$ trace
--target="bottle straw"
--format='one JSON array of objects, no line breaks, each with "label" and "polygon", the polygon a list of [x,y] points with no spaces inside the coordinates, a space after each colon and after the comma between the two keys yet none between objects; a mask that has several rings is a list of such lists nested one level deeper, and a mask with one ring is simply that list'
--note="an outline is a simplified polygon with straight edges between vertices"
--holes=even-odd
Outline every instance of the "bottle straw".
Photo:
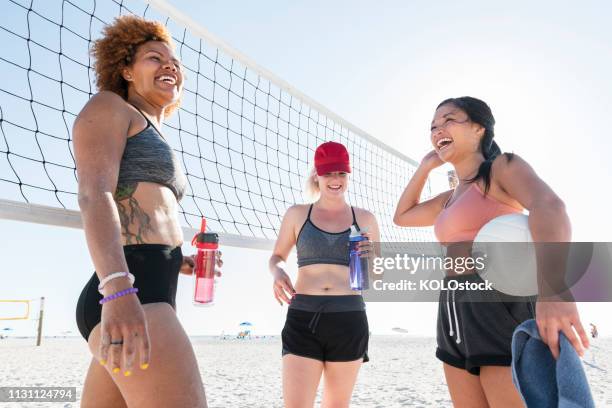
[{"label": "bottle straw", "polygon": [[[203,233],[205,232],[206,224],[206,220],[203,216],[202,219],[201,224],[201,228],[200,232]],[[192,240],[192,245],[195,245],[199,233],[196,233]]]}]

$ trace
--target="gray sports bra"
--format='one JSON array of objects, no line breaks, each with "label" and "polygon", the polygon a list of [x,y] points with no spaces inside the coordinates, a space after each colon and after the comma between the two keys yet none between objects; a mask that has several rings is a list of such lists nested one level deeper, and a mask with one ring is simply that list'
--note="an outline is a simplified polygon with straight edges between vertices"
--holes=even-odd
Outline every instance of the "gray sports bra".
[{"label": "gray sports bra", "polygon": [[180,201],[186,188],[187,181],[180,164],[172,149],[147,117],[141,110],[134,106],[143,116],[147,122],[147,127],[135,135],[127,138],[126,144],[120,165],[117,188],[118,190],[127,185],[139,182],[151,182],[160,184],[169,188],[174,194],[177,200]]},{"label": "gray sports bra", "polygon": [[[296,244],[298,268],[299,267],[315,264],[332,264],[349,266],[349,250],[348,246],[350,233],[350,228],[342,232],[334,233],[325,231],[317,227],[311,220],[312,204],[309,209],[307,218],[299,232]],[[353,219],[353,225],[360,230],[356,220],[354,209],[351,207]]]}]

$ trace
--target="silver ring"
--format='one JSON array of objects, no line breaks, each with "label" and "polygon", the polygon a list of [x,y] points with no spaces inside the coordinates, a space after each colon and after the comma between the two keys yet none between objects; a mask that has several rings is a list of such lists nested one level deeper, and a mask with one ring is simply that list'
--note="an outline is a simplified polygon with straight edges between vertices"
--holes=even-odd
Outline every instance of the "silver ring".
[{"label": "silver ring", "polygon": [[111,340],[110,345],[121,345],[123,344],[123,340],[117,340],[116,341],[112,341]]}]

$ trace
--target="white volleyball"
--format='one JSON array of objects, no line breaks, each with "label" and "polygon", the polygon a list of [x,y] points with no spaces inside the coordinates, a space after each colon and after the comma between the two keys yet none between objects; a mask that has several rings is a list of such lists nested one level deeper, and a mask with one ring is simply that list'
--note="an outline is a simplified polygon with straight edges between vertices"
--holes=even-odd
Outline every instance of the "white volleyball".
[{"label": "white volleyball", "polygon": [[532,296],[537,294],[537,270],[535,249],[529,228],[527,215],[516,213],[496,217],[482,227],[474,240],[473,251],[473,256],[483,256],[485,260],[485,267],[484,271],[479,272],[482,278],[490,282],[495,289],[506,294],[516,296]]},{"label": "white volleyball", "polygon": [[515,213],[497,217],[491,220],[480,229],[474,242],[533,242],[528,224],[528,216],[521,213]]}]

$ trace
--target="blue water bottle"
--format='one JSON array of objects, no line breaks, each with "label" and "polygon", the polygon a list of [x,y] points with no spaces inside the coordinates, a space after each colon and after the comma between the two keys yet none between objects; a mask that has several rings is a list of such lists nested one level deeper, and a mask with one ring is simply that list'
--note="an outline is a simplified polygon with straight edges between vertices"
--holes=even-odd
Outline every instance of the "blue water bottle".
[{"label": "blue water bottle", "polygon": [[364,290],[369,288],[368,275],[368,267],[367,258],[360,256],[357,244],[361,241],[369,239],[363,236],[354,225],[351,228],[351,232],[349,238],[349,263],[350,285],[352,290]]}]

